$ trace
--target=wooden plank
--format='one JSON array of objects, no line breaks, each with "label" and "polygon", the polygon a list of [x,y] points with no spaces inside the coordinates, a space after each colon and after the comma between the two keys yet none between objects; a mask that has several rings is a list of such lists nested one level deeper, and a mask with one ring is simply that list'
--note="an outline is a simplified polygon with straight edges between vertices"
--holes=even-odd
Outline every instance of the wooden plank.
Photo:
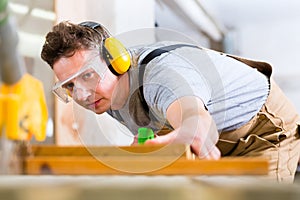
[{"label": "wooden plank", "polygon": [[188,160],[184,158],[180,158],[176,160],[172,160],[172,157],[151,157],[132,157],[128,158],[124,157],[97,158],[91,157],[62,157],[64,156],[56,157],[46,156],[48,157],[31,157],[26,159],[25,164],[25,174],[30,174],[35,175],[42,174],[65,175],[125,175],[132,174],[155,175],[267,175],[268,171],[268,163],[265,159],[243,158],[223,158],[219,160],[202,160],[198,159],[194,160]]},{"label": "wooden plank", "polygon": [[128,157],[135,156],[169,156],[184,157],[188,159],[194,158],[189,146],[181,144],[174,144],[170,145],[145,145],[123,146],[90,146],[51,146],[53,145],[45,146],[31,146],[31,155],[35,157],[42,156],[92,156],[90,155],[97,156],[106,157],[119,156],[117,157],[124,156]]}]

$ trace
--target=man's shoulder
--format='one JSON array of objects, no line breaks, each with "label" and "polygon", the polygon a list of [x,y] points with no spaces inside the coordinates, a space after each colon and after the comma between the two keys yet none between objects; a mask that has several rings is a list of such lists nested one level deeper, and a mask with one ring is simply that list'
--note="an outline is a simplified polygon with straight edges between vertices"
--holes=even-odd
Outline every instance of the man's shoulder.
[{"label": "man's shoulder", "polygon": [[174,41],[160,41],[158,42],[157,42],[149,44],[141,45],[130,47],[128,48],[130,52],[131,52],[137,55],[141,56],[143,54],[147,54],[156,49],[157,49],[173,45],[185,44],[186,45],[193,45],[197,46],[197,45],[190,43],[186,43]]}]

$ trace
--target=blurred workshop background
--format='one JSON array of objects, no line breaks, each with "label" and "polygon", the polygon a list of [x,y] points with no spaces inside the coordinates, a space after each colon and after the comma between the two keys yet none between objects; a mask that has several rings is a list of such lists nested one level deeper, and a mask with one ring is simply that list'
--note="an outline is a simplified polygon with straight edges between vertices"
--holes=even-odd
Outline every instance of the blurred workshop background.
[{"label": "blurred workshop background", "polygon": [[[290,98],[300,113],[300,102],[299,83],[298,79],[300,75],[300,25],[300,0],[242,0],[128,0],[8,0],[9,11],[16,27],[19,39],[18,50],[25,64],[27,72],[42,82],[48,110],[47,131],[47,137],[43,143],[60,145],[97,144],[101,145],[114,144],[128,144],[132,138],[130,134],[106,115],[96,116],[73,105],[64,105],[55,98],[51,91],[55,78],[51,70],[40,58],[40,53],[46,33],[50,30],[53,25],[62,20],[68,20],[75,22],[90,20],[98,21],[104,25],[115,35],[121,34],[130,31],[157,27],[175,31],[188,37],[199,45],[228,53],[259,60],[263,60],[272,64],[274,68],[274,78]],[[95,123],[98,129],[89,129]],[[33,139],[33,143],[38,142]]]}]

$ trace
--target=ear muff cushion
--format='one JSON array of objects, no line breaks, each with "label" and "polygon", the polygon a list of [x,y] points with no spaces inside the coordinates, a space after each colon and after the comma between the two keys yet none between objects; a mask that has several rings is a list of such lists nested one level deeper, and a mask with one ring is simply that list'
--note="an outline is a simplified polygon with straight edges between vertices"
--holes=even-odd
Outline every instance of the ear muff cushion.
[{"label": "ear muff cushion", "polygon": [[130,64],[130,56],[128,52],[121,42],[115,38],[111,37],[104,40],[104,46],[109,54],[111,55],[107,57],[107,58],[109,62],[112,66],[115,71],[119,74],[122,74],[129,70]]}]

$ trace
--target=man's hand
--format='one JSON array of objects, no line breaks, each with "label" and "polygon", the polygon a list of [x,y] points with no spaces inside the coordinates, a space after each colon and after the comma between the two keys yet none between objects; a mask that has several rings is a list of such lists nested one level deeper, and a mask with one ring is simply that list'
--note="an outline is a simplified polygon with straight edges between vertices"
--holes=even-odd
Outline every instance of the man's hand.
[{"label": "man's hand", "polygon": [[[213,144],[209,142],[207,144],[201,145],[201,142],[199,142],[200,140],[195,138],[193,142],[191,144],[191,148],[192,152],[196,154],[199,158],[204,159],[213,159],[215,160],[219,159],[221,154],[220,153],[219,149]],[[177,131],[175,131],[177,130],[173,131],[168,134],[161,136],[156,136],[154,139],[148,140],[144,143],[146,144],[161,144],[178,143],[182,143],[186,144],[185,139],[182,139],[178,138]]]},{"label": "man's hand", "polygon": [[147,140],[144,144],[160,144],[179,143],[190,144],[192,150],[199,158],[204,159],[220,159],[220,152],[216,145],[218,138],[218,134],[216,126],[211,116],[205,108],[202,102],[199,98],[195,97],[184,97],[178,100],[177,100],[170,105],[167,111],[167,119],[174,129],[175,130],[166,135],[158,136],[151,140]]}]

